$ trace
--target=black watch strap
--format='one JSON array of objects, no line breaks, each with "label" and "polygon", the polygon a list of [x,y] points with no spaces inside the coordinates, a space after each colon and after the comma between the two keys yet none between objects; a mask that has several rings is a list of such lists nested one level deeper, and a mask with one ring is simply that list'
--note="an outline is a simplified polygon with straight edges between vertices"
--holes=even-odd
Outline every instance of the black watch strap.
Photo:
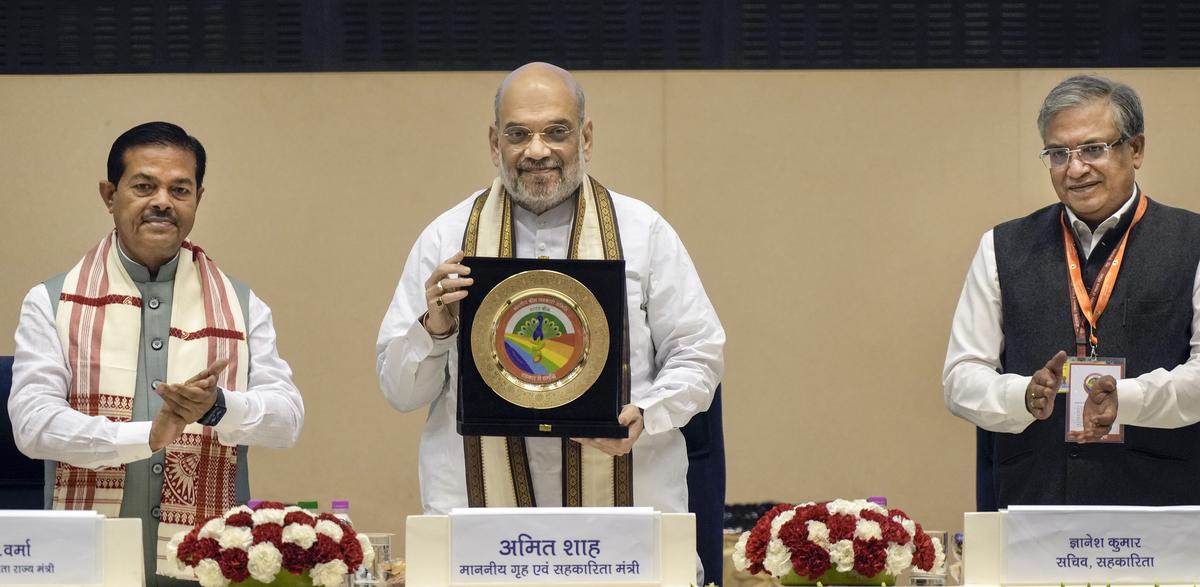
[{"label": "black watch strap", "polygon": [[223,388],[216,387],[216,399],[214,403],[210,408],[197,422],[206,426],[216,426],[222,419],[226,412],[226,405]]}]

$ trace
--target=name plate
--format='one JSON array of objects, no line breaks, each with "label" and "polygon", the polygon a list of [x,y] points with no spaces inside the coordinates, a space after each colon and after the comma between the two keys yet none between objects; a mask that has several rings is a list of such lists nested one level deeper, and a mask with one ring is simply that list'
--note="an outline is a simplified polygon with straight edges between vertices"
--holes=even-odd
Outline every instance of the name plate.
[{"label": "name plate", "polygon": [[450,583],[462,585],[496,583],[514,584],[565,583],[598,583],[608,585],[659,581],[659,514],[650,508],[476,508],[454,510],[450,515]]},{"label": "name plate", "polygon": [[1006,563],[1005,583],[1039,583],[1130,582],[1152,584],[1191,582],[1200,575],[1200,558],[1196,557],[1196,545],[1200,543],[1200,506],[1162,507],[1104,506],[1071,507],[1057,506],[1012,506],[1005,517]]},{"label": "name plate", "polygon": [[101,527],[104,517],[93,511],[54,511],[0,510],[0,585],[100,584],[102,580],[102,536]]}]

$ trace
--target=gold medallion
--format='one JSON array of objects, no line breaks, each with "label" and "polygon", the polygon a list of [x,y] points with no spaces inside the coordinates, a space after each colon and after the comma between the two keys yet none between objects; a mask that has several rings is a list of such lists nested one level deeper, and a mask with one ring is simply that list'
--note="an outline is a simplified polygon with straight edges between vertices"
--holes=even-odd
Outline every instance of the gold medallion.
[{"label": "gold medallion", "polygon": [[546,409],[567,405],[584,394],[596,382],[606,362],[609,349],[609,331],[606,316],[594,294],[578,280],[559,272],[548,270],[532,270],[515,274],[498,283],[482,300],[474,318],[471,331],[472,354],[477,369],[490,388],[510,403],[527,408]]}]

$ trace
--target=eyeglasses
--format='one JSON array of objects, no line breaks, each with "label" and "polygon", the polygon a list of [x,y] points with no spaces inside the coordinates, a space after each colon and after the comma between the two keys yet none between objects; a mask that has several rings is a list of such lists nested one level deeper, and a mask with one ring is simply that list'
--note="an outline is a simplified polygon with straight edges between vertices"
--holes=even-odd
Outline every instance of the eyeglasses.
[{"label": "eyeglasses", "polygon": [[528,128],[520,126],[514,126],[506,128],[502,134],[510,145],[517,146],[523,145],[530,142],[534,136],[541,136],[544,142],[551,144],[559,144],[567,141],[575,130],[563,124],[555,124],[546,127],[540,132],[534,132]]},{"label": "eyeglasses", "polygon": [[1081,161],[1086,164],[1095,164],[1105,160],[1110,150],[1125,142],[1129,137],[1121,137],[1109,143],[1093,143],[1081,145],[1074,149],[1062,148],[1050,148],[1042,150],[1039,156],[1041,160],[1048,168],[1053,169],[1068,165],[1073,154],[1077,154]]}]

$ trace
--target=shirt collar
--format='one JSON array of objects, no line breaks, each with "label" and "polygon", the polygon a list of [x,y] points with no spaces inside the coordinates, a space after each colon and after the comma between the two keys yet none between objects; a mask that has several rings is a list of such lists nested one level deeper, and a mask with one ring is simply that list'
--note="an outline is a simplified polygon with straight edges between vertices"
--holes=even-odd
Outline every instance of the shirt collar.
[{"label": "shirt collar", "polygon": [[139,283],[172,281],[175,276],[179,259],[178,251],[172,259],[160,267],[156,274],[152,277],[149,269],[143,265],[129,258],[121,246],[120,239],[116,238],[120,261],[133,281]]},{"label": "shirt collar", "polygon": [[1139,188],[1135,182],[1131,195],[1123,205],[1111,216],[1098,225],[1095,231],[1091,230],[1087,223],[1077,217],[1075,213],[1069,207],[1064,205],[1068,219],[1077,237],[1082,238],[1086,235],[1096,234],[1108,231],[1117,225],[1120,221],[1124,214],[1130,210],[1139,193]]}]

